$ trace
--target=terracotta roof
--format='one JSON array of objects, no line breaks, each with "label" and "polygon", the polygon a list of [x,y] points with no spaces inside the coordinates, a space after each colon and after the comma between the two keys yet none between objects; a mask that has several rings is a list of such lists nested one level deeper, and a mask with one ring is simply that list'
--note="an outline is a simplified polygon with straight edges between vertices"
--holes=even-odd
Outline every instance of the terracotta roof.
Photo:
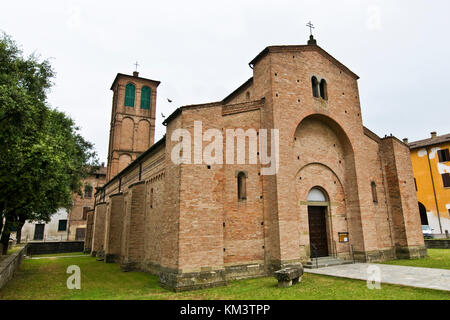
[{"label": "terracotta roof", "polygon": [[223,100],[224,103],[226,103],[232,98],[236,95],[243,91],[243,90],[248,88],[249,87],[253,84],[253,77],[252,77],[249,79],[239,87],[230,94],[225,98]]},{"label": "terracotta roof", "polygon": [[336,59],[323,49],[317,45],[283,45],[279,46],[271,46],[267,47],[256,56],[249,64],[249,65],[253,66],[262,58],[270,52],[293,52],[306,51],[310,51],[314,50],[321,54],[330,61],[345,72],[346,72],[350,75],[356,79],[359,79],[359,76],[354,73],[348,68]]},{"label": "terracotta roof", "polygon": [[132,75],[122,74],[123,73],[118,73],[115,78],[111,87],[111,89],[112,91],[119,77],[123,77],[131,79],[139,79],[149,81],[155,83],[156,86],[159,86],[160,82],[161,81],[158,81],[150,79],[140,77],[136,77]]},{"label": "terracotta roof", "polygon": [[211,103],[207,103],[190,105],[183,106],[178,108],[164,120],[162,124],[165,126],[179,115],[183,109],[205,108],[208,107],[218,106],[222,105],[222,102],[209,102]]},{"label": "terracotta roof", "polygon": [[437,136],[433,138],[430,138],[413,142],[409,143],[409,148],[414,149],[425,147],[432,146],[444,143],[450,143],[450,134],[446,134],[446,135]]},{"label": "terracotta roof", "polygon": [[105,167],[101,167],[99,168],[95,171],[92,173],[95,174],[106,175],[107,172],[107,168]]}]

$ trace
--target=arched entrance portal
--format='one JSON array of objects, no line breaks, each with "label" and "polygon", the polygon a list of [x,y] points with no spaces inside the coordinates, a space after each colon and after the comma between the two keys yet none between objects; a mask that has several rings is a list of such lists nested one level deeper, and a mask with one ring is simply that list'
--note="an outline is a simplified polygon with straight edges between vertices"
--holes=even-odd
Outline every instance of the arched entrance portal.
[{"label": "arched entrance portal", "polygon": [[327,231],[326,214],[327,212],[328,202],[327,198],[325,194],[321,189],[317,188],[313,188],[308,195],[308,201],[311,205],[308,206],[308,213],[309,231],[311,251],[311,258],[315,258],[328,256],[329,254]]}]

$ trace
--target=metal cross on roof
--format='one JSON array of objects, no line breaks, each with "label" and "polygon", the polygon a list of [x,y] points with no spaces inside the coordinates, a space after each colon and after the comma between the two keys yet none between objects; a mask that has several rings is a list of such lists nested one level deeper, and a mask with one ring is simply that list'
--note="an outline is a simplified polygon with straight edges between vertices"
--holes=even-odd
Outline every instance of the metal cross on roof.
[{"label": "metal cross on roof", "polygon": [[134,65],[135,65],[136,69],[135,71],[137,71],[139,65],[137,61]]},{"label": "metal cross on roof", "polygon": [[310,28],[311,37],[313,35],[312,30],[312,29],[316,29],[315,28],[311,21],[306,25],[306,26]]}]

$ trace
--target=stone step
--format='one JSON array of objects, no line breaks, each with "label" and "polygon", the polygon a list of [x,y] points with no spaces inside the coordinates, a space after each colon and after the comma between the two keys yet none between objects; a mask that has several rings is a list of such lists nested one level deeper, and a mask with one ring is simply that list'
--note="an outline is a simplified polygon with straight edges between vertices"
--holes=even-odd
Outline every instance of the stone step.
[{"label": "stone step", "polygon": [[322,257],[318,259],[317,264],[315,259],[313,257],[312,261],[309,261],[304,267],[308,269],[324,268],[326,267],[340,265],[347,264],[351,264],[354,262],[347,260],[345,260],[337,259],[333,257]]}]

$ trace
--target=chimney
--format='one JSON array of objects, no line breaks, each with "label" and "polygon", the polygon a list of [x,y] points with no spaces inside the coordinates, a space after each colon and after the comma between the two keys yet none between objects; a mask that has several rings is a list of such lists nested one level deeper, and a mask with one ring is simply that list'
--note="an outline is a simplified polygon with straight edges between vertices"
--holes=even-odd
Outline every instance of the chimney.
[{"label": "chimney", "polygon": [[102,168],[106,167],[105,166],[105,163],[103,161],[101,164]]},{"label": "chimney", "polygon": [[431,132],[431,137],[432,139],[437,137],[437,132]]},{"label": "chimney", "polygon": [[408,138],[404,138],[403,141],[406,145],[407,144],[409,143],[409,139]]},{"label": "chimney", "polygon": [[138,71],[134,71],[133,74],[134,77],[138,77],[139,76],[139,72]]}]

